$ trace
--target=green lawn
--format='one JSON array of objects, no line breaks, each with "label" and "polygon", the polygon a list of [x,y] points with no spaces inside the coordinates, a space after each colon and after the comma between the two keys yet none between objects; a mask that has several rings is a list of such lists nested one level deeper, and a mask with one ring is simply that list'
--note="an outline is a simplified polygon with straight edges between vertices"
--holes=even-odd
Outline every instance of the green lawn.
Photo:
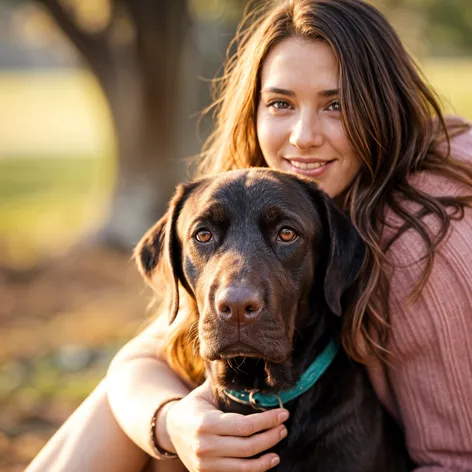
[{"label": "green lawn", "polygon": [[96,82],[90,74],[82,71],[60,70],[61,71],[25,72],[8,71],[0,74],[0,180],[0,262],[28,267],[44,257],[67,249],[87,233],[100,225],[106,213],[114,179],[113,138],[109,114],[104,99]]},{"label": "green lawn", "polygon": [[81,157],[47,158],[49,157],[34,157],[0,158],[0,245],[3,259],[9,264],[24,266],[30,266],[43,257],[63,251],[73,244],[85,234],[98,226],[105,215],[110,198],[113,175],[113,161],[109,158]]}]

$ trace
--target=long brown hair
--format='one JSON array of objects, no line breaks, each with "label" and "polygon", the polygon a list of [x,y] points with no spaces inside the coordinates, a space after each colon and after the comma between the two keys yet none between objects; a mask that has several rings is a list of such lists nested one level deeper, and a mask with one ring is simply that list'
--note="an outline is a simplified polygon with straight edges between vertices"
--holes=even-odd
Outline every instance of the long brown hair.
[{"label": "long brown hair", "polygon": [[[365,163],[345,198],[345,208],[368,247],[367,255],[360,283],[360,296],[345,316],[342,336],[345,349],[355,359],[366,362],[368,355],[384,357],[389,325],[387,261],[385,253],[394,240],[410,227],[416,230],[425,242],[427,249],[425,270],[414,291],[417,295],[426,281],[433,264],[435,249],[447,233],[452,218],[462,217],[464,206],[472,204],[472,197],[456,198],[434,197],[417,190],[409,184],[408,177],[416,171],[427,170],[453,178],[472,187],[472,165],[450,158],[449,136],[467,129],[468,124],[448,125],[444,119],[438,99],[403,46],[392,26],[380,12],[362,0],[288,0],[279,2],[256,2],[247,10],[234,41],[235,53],[227,59],[222,77],[215,81],[214,111],[215,129],[205,144],[198,170],[198,175],[207,175],[233,169],[266,165],[256,136],[256,113],[259,97],[261,67],[268,53],[274,45],[289,37],[324,41],[332,47],[339,65],[340,94],[344,130],[354,150]],[[186,358],[188,333],[180,332],[168,345],[169,362],[183,375],[186,367],[170,358]],[[381,245],[381,236],[385,224],[384,217],[387,207],[403,219],[404,225],[386,245]],[[428,214],[436,214],[441,229],[433,235],[421,218]],[[415,202],[420,210],[414,214],[404,205],[404,201]],[[194,358],[184,363],[194,363],[198,359]],[[449,206],[456,211],[447,212]]]}]

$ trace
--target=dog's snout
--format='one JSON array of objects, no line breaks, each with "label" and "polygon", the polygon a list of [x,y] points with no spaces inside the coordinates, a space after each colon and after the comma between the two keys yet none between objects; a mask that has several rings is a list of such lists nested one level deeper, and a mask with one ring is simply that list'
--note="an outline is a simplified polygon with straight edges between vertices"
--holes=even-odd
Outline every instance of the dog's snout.
[{"label": "dog's snout", "polygon": [[260,317],[262,307],[263,303],[261,295],[256,291],[248,287],[240,286],[232,286],[219,290],[216,297],[216,307],[219,317],[231,325],[242,326],[251,324],[257,321]]}]

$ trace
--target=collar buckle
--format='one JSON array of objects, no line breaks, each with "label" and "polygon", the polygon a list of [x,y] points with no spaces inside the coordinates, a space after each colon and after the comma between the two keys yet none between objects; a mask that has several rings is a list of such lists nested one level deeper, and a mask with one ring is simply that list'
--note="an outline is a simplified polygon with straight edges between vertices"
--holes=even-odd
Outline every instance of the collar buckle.
[{"label": "collar buckle", "polygon": [[[249,392],[249,403],[254,409],[258,409],[266,412],[266,408],[261,407],[258,403],[257,398],[256,400],[255,395],[256,393],[257,395],[258,391],[257,389],[254,389]],[[282,400],[278,394],[270,394],[278,401],[278,405],[280,408],[284,408],[284,406]]]}]

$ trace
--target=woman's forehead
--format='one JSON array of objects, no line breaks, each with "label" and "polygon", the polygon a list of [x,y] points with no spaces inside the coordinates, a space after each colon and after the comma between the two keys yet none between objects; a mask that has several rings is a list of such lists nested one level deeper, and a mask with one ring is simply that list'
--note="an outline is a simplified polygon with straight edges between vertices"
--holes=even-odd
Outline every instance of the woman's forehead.
[{"label": "woman's forehead", "polygon": [[339,69],[335,54],[327,43],[320,40],[314,40],[294,38],[287,38],[274,46],[269,52],[262,66],[261,77],[261,85],[262,91],[270,91],[278,88],[289,89],[299,87],[302,83],[317,89],[336,89],[338,85]]}]

